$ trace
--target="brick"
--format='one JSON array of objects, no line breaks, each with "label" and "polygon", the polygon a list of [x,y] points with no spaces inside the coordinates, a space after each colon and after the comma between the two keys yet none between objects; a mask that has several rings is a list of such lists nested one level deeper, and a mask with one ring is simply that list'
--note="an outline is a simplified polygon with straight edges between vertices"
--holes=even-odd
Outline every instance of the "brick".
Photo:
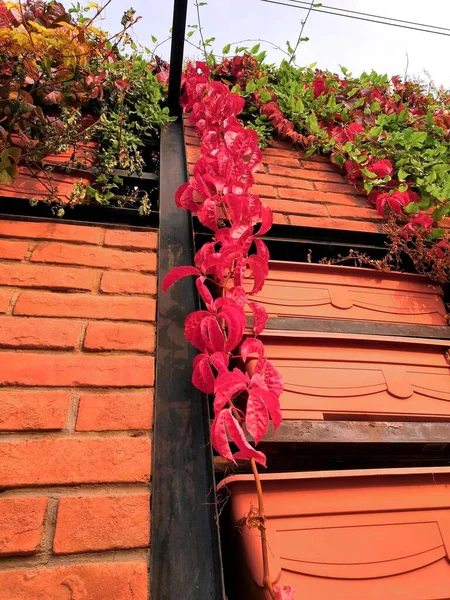
[{"label": "brick", "polygon": [[278,199],[273,200],[266,200],[265,204],[267,204],[274,211],[290,214],[317,216],[328,216],[328,212],[326,207],[318,203],[312,203],[297,201],[293,201]]},{"label": "brick", "polygon": [[362,197],[366,198],[366,196],[360,192],[353,186],[343,181],[340,183],[335,183],[315,181],[315,188],[319,191],[324,192],[339,193],[343,193],[352,195],[356,198]]},{"label": "brick", "polygon": [[260,197],[272,198],[276,198],[277,196],[277,191],[275,187],[271,186],[254,184],[251,189],[251,192],[255,194],[262,196]]},{"label": "brick", "polygon": [[139,294],[154,295],[157,291],[157,279],[155,275],[148,275],[133,273],[124,273],[116,271],[108,271],[103,274],[100,287],[101,292],[107,293],[124,294]]},{"label": "brick", "polygon": [[156,299],[147,298],[120,296],[94,296],[83,294],[63,294],[27,291],[20,295],[14,309],[14,315],[65,317],[77,317],[95,319],[154,321],[156,313]]},{"label": "brick", "polygon": [[148,600],[148,592],[147,565],[145,561],[129,561],[123,562],[111,561],[99,563],[74,564],[52,568],[15,569],[0,571],[0,600],[63,600],[71,598],[73,600]]},{"label": "brick", "polygon": [[304,179],[290,178],[286,176],[280,176],[256,173],[254,176],[255,178],[255,183],[259,184],[284,187],[309,190],[315,190],[312,182]]},{"label": "brick", "polygon": [[274,212],[273,215],[273,223],[276,224],[288,224],[285,215]]},{"label": "brick", "polygon": [[46,222],[38,223],[18,221],[6,221],[0,221],[0,236],[11,237],[35,239],[43,239],[61,241],[67,241],[83,243],[100,244],[102,239],[103,231],[100,227],[92,227]]},{"label": "brick", "polygon": [[345,194],[333,193],[325,193],[318,191],[313,191],[297,189],[279,188],[278,191],[280,198],[287,199],[293,199],[297,200],[319,202],[325,204],[342,204],[344,205],[360,207],[360,204],[354,196]]},{"label": "brick", "polygon": [[121,430],[147,430],[152,427],[153,411],[153,391],[148,389],[143,391],[93,393],[89,392],[82,392],[80,398],[76,428],[77,431],[98,431]]},{"label": "brick", "polygon": [[42,242],[37,245],[31,256],[31,262],[44,262],[113,269],[145,271],[156,271],[156,254],[153,252],[132,252],[116,249],[91,246],[79,246],[71,244]]},{"label": "brick", "polygon": [[200,157],[200,147],[191,145],[186,147],[186,154],[187,162],[192,163],[194,163],[198,161]]},{"label": "brick", "polygon": [[300,166],[305,169],[327,171],[340,174],[341,178],[345,178],[341,169],[332,163],[329,159],[326,161],[319,161],[311,159],[307,160],[302,159],[300,162]]},{"label": "brick", "polygon": [[376,224],[362,221],[333,218],[306,217],[293,215],[294,216],[290,216],[290,221],[292,225],[323,228],[328,229],[339,229],[351,231],[362,231],[379,233],[380,231]]},{"label": "brick", "polygon": [[16,241],[4,240],[0,239],[0,259],[20,260],[24,259],[28,251],[29,244],[28,242]]},{"label": "brick", "polygon": [[35,553],[39,545],[43,527],[43,522],[48,499],[42,497],[12,498],[5,498],[0,498],[0,556],[13,555],[30,555]]},{"label": "brick", "polygon": [[311,181],[323,181],[328,182],[347,183],[342,174],[326,171],[303,169],[299,167],[295,168],[291,168],[275,165],[269,165],[269,173],[274,176],[280,176],[290,178],[294,178]]},{"label": "brick", "polygon": [[186,148],[190,148],[192,146],[200,146],[200,139],[196,134],[194,129],[192,128],[188,128],[190,129],[186,129],[185,140]]},{"label": "brick", "polygon": [[13,348],[72,349],[76,347],[81,329],[81,324],[73,321],[63,320],[32,318],[21,318],[4,316],[0,318],[0,347]]},{"label": "brick", "polygon": [[6,351],[0,354],[0,363],[2,367],[0,373],[0,385],[35,386],[82,386],[105,387],[139,387],[152,386],[154,382],[154,359],[150,356],[141,356],[137,355],[132,357],[125,355],[99,355],[64,353],[29,353],[19,361],[17,353]]},{"label": "brick", "polygon": [[58,509],[53,549],[55,554],[66,554],[147,547],[149,543],[150,511],[150,496],[147,492],[139,494],[125,494],[110,496],[66,497],[60,499]]},{"label": "brick", "polygon": [[264,164],[273,165],[277,165],[287,167],[291,167],[298,168],[300,164],[298,158],[289,157],[271,156],[267,156],[263,152],[263,160]]},{"label": "brick", "polygon": [[293,150],[295,151],[291,143],[287,141],[281,139],[273,138],[269,143],[271,147],[276,148],[283,149],[287,149],[291,151]]},{"label": "brick", "polygon": [[104,246],[117,247],[129,249],[143,249],[156,250],[158,246],[158,235],[156,231],[138,231],[140,232],[125,230],[107,229],[105,235]]},{"label": "brick", "polygon": [[70,403],[70,393],[66,391],[45,391],[11,390],[0,390],[0,431],[52,430],[60,430],[64,428]]},{"label": "brick", "polygon": [[334,205],[329,207],[329,212],[332,217],[340,217],[358,219],[362,219],[375,220],[379,221],[384,220],[378,213],[375,209],[371,208],[359,208]]},{"label": "brick", "polygon": [[79,437],[51,439],[36,438],[20,441],[0,441],[0,479],[2,488],[9,488],[22,486],[96,484],[101,483],[145,483],[149,481],[151,460],[151,445],[148,436],[103,438]]},{"label": "brick", "polygon": [[0,264],[0,285],[35,288],[48,288],[58,290],[66,290],[89,291],[93,289],[99,278],[99,274],[95,271],[87,269],[79,269],[21,263],[17,264],[9,263]]},{"label": "brick", "polygon": [[0,289],[0,313],[5,313],[8,309],[10,305],[13,294],[13,292],[9,290],[5,289]]},{"label": "brick", "polygon": [[264,158],[270,156],[277,156],[289,158],[300,158],[300,153],[296,150],[292,148],[291,149],[272,147],[266,147],[263,153]]},{"label": "brick", "polygon": [[103,351],[116,350],[146,352],[153,352],[155,348],[155,335],[154,328],[150,325],[119,323],[91,322],[88,326],[83,347],[88,350]]},{"label": "brick", "polygon": [[331,160],[329,155],[314,154],[309,157],[306,157],[306,153],[305,152],[301,152],[299,158],[302,160],[308,160],[315,163],[319,162],[320,163],[324,163],[327,165],[332,165]]}]

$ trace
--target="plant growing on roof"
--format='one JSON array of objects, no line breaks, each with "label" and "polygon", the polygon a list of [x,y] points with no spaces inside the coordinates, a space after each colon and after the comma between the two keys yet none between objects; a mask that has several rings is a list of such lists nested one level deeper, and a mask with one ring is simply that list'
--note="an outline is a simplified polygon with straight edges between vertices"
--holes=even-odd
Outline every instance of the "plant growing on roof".
[{"label": "plant growing on roof", "polygon": [[91,185],[75,185],[69,203],[92,202],[108,203],[114,198],[116,202],[130,202],[140,204],[142,212],[148,211],[148,198],[140,192],[134,197],[120,195],[121,179],[112,175],[118,167],[140,175],[144,163],[142,152],[146,139],[153,137],[171,119],[164,105],[164,90],[156,78],[157,65],[146,61],[128,34],[128,30],[139,19],[131,9],[124,13],[121,32],[111,36],[95,27],[94,23],[105,8],[92,3],[86,9],[78,5],[68,11],[58,1],[28,0],[25,4],[0,2],[0,80],[2,90],[0,100],[0,185],[10,185],[20,172],[32,173],[48,191],[42,198],[55,205],[57,210],[63,209],[52,175],[54,169],[69,171],[93,167]]},{"label": "plant growing on roof", "polygon": [[[232,90],[245,98],[244,117],[249,126],[257,130],[261,141],[265,143],[275,134],[306,150],[307,156],[319,151],[329,155],[332,161],[344,169],[350,182],[359,191],[365,193],[381,215],[391,219],[386,231],[390,237],[400,235],[406,240],[408,252],[413,258],[418,237],[426,241],[431,254],[413,259],[419,269],[445,281],[450,273],[450,248],[443,225],[450,211],[450,105],[448,93],[443,90],[425,91],[421,85],[371,73],[355,78],[344,68],[340,76],[312,68],[296,68],[284,60],[279,67],[261,65],[253,56],[239,56],[219,62],[213,70],[214,78],[228,84]],[[397,225],[397,234],[392,231],[393,216]],[[397,262],[391,245],[392,265]],[[438,246],[439,266],[435,261]]]}]

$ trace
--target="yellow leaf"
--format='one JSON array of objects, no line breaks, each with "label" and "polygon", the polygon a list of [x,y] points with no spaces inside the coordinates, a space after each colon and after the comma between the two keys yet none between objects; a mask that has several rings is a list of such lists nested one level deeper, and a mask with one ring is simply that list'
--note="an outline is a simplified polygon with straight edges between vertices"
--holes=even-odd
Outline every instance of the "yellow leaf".
[{"label": "yellow leaf", "polygon": [[94,2],[89,2],[88,5],[91,8],[96,8],[96,9],[100,8],[98,4]]},{"label": "yellow leaf", "polygon": [[42,26],[35,21],[30,21],[32,20],[28,21],[28,26],[29,26],[36,29],[39,32],[48,32],[48,30],[46,27]]},{"label": "yellow leaf", "polygon": [[79,26],[75,26],[69,23],[63,22],[59,23],[54,24],[56,25],[61,29],[69,29],[73,31],[78,31]]},{"label": "yellow leaf", "polygon": [[101,37],[105,34],[100,30],[94,27],[89,27],[89,32]]}]

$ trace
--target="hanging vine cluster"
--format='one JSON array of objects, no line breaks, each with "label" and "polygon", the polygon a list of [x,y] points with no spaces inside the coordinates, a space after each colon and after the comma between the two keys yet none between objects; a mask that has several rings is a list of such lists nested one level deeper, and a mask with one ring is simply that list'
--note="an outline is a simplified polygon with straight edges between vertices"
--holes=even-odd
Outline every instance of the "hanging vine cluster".
[{"label": "hanging vine cluster", "polygon": [[[181,277],[192,275],[196,277],[197,288],[206,308],[190,314],[185,323],[185,338],[201,352],[194,361],[193,384],[204,393],[215,395],[214,406],[215,416],[211,433],[213,445],[217,452],[228,459],[252,459],[265,466],[265,456],[248,443],[245,428],[257,444],[266,433],[271,419],[276,430],[281,421],[279,398],[283,389],[282,377],[265,357],[263,343],[254,336],[243,338],[246,325],[245,307],[248,306],[253,316],[253,333],[256,337],[265,327],[267,314],[263,306],[249,299],[262,290],[268,271],[269,252],[261,238],[272,226],[272,213],[251,190],[253,174],[263,159],[256,132],[243,128],[236,116],[243,110],[244,100],[221,83],[209,80],[210,69],[202,62],[187,68],[182,103],[185,111],[190,113],[190,121],[201,137],[201,151],[192,178],[178,189],[175,200],[178,206],[196,215],[200,222],[214,232],[213,240],[202,247],[195,256],[195,266],[175,267],[162,282],[164,291]],[[233,366],[232,356],[239,346],[239,356],[246,362],[250,354],[259,356],[253,377]],[[237,445],[238,452],[232,452],[227,436]],[[251,289],[243,287],[246,275],[252,282]],[[220,296],[213,300],[212,289],[220,289]]]},{"label": "hanging vine cluster", "polygon": [[[243,127],[237,117],[244,108],[244,99],[231,91],[225,84],[210,80],[211,70],[204,62],[186,67],[182,105],[201,138],[200,158],[195,165],[193,176],[177,190],[175,201],[181,209],[188,210],[213,232],[213,240],[202,247],[195,256],[195,266],[176,266],[165,278],[162,285],[164,291],[184,276],[194,276],[199,294],[206,308],[189,314],[185,322],[185,338],[200,351],[194,360],[192,381],[197,388],[207,394],[214,394],[214,418],[211,428],[211,442],[220,455],[233,462],[237,459],[250,460],[257,479],[256,463],[266,466],[266,456],[248,442],[246,432],[251,435],[256,446],[268,431],[270,420],[275,432],[282,420],[279,398],[283,390],[283,382],[280,374],[264,355],[264,344],[257,337],[264,329],[267,319],[266,309],[251,299],[263,288],[268,272],[269,252],[261,237],[268,232],[272,224],[272,213],[251,190],[254,174],[263,159],[256,132]],[[264,582],[273,599],[294,600],[294,591],[288,586],[273,585],[265,561]],[[234,366],[237,358],[246,363],[250,356],[258,358],[253,376]],[[263,556],[267,554],[264,526],[265,517],[261,510],[258,516],[262,539]],[[246,308],[252,319],[252,335],[244,335],[246,327]],[[230,440],[237,448],[232,450]]]}]

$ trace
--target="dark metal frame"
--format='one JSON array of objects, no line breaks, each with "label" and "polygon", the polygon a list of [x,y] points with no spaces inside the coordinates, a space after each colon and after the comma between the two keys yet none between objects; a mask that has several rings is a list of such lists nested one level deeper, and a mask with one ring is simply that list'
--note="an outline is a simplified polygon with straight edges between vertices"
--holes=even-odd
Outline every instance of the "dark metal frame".
[{"label": "dark metal frame", "polygon": [[[211,446],[209,440],[209,413],[207,399],[191,383],[192,361],[197,351],[184,338],[184,320],[188,314],[200,307],[193,278],[187,278],[180,281],[164,295],[159,285],[157,319],[157,353],[153,458],[151,560],[151,598],[165,600],[223,600],[224,595]],[[161,135],[160,230],[158,276],[160,282],[173,267],[193,263],[193,239],[191,218],[187,212],[178,210],[173,198],[177,187],[187,180],[182,123],[180,118]]]},{"label": "dark metal frame", "polygon": [[[152,203],[152,209],[149,215],[141,216],[137,208],[122,207],[111,205],[92,204],[86,205],[81,204],[67,208],[64,220],[52,216],[51,206],[43,202],[39,202],[35,205],[31,205],[28,199],[0,196],[0,219],[53,221],[57,220],[66,223],[81,223],[107,227],[114,224],[131,226],[141,228],[158,227],[159,221],[159,215],[157,203]],[[112,174],[122,178],[124,186],[138,186],[144,191],[151,192],[155,191],[159,183],[159,173],[144,172],[139,175],[133,174],[125,170],[114,170]],[[71,169],[72,174],[95,174],[95,169]],[[152,147],[159,147],[159,139],[145,142]]]},{"label": "dark metal frame", "polygon": [[[156,600],[223,600],[225,596],[222,570],[214,476],[209,431],[209,410],[207,398],[191,384],[192,363],[197,351],[186,342],[184,335],[184,321],[187,315],[199,308],[199,300],[192,277],[180,281],[166,294],[158,287],[157,330],[157,352],[153,452],[152,514],[150,596]],[[179,118],[161,134],[160,177],[160,224],[158,270],[159,282],[174,266],[193,264],[194,246],[191,216],[177,208],[173,199],[178,186],[188,180],[183,129],[179,99],[187,9],[187,0],[174,0],[168,103],[171,114]]]},{"label": "dark metal frame", "polygon": [[180,116],[181,112],[180,101],[179,103],[183,59],[188,0],[174,0],[174,6],[172,32],[172,39],[170,63],[168,102],[170,113],[175,116]]},{"label": "dark metal frame", "polygon": [[450,327],[443,326],[417,325],[393,323],[371,322],[352,320],[342,320],[311,318],[280,318],[270,318],[267,323],[265,328],[267,331],[274,330],[278,331],[327,333],[334,334],[368,336],[375,338],[382,338],[388,336],[392,337],[407,338],[432,341],[439,340],[443,346],[447,340],[450,346]]},{"label": "dark metal frame", "polygon": [[450,445],[450,424],[446,422],[431,422],[359,421],[338,421],[284,420],[274,436],[271,430],[264,439],[264,443],[310,443],[321,444],[325,443],[335,446],[339,444],[374,444],[385,443],[402,445],[407,444],[439,444]]}]

